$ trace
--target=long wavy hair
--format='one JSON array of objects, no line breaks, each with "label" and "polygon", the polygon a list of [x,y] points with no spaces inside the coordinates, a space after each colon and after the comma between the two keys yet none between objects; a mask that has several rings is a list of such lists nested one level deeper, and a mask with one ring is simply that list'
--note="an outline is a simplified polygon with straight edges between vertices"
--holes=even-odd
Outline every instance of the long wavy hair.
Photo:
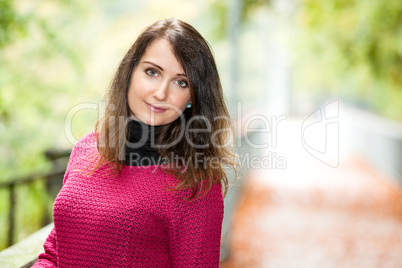
[{"label": "long wavy hair", "polygon": [[[117,70],[105,97],[106,110],[104,116],[100,118],[96,124],[95,129],[98,150],[100,155],[96,162],[94,170],[107,163],[112,164],[112,169],[119,174],[124,166],[124,145],[128,136],[127,124],[122,127],[112,127],[110,120],[118,118],[128,119],[132,116],[128,103],[128,91],[132,74],[139,63],[147,48],[157,39],[165,39],[170,43],[173,52],[188,78],[192,106],[184,111],[178,119],[169,124],[163,126],[158,133],[157,144],[173,144],[169,147],[159,149],[160,159],[172,159],[168,165],[159,165],[162,170],[175,176],[178,182],[171,190],[182,190],[191,187],[191,195],[188,199],[202,196],[208,193],[214,183],[219,183],[224,189],[224,196],[226,195],[229,184],[226,172],[227,168],[233,168],[236,174],[234,149],[234,127],[224,100],[221,83],[215,61],[209,45],[199,32],[190,25],[177,19],[167,19],[158,21],[147,28],[142,32],[123,58]],[[183,131],[190,128],[203,131],[189,131],[183,135]],[[173,157],[182,159],[186,161],[174,161]]]}]

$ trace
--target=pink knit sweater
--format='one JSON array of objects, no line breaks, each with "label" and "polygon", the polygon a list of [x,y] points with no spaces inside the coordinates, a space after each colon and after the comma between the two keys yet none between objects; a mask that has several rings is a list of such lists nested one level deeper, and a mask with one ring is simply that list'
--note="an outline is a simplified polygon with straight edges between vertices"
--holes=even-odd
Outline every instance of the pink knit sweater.
[{"label": "pink knit sweater", "polygon": [[125,166],[119,177],[109,175],[106,168],[100,168],[90,175],[83,171],[90,163],[90,159],[97,154],[93,133],[90,133],[75,145],[66,171],[62,188],[55,201],[53,213],[54,219],[54,227],[44,245],[45,252],[39,255],[39,259],[33,267],[144,267],[219,267],[221,231],[224,205],[221,187],[216,183],[210,192],[203,198],[190,202],[180,199],[189,194],[190,190],[178,191],[165,191],[165,185],[173,185],[175,178],[162,172],[155,166]]}]

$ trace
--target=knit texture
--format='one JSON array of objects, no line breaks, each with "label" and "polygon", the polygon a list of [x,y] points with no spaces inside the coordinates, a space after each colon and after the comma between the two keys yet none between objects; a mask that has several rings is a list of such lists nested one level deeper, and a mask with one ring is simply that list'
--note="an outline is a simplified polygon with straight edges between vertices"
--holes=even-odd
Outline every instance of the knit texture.
[{"label": "knit texture", "polygon": [[74,146],[64,178],[63,186],[55,201],[53,212],[54,227],[44,244],[45,252],[39,255],[39,259],[33,267],[152,267],[219,267],[221,231],[224,205],[221,187],[216,183],[207,195],[194,201],[186,201],[181,199],[190,195],[190,189],[179,191],[166,191],[166,186],[171,186],[177,183],[175,178],[162,172],[156,165],[146,166],[125,166],[119,176],[112,176],[106,166],[98,168],[91,176],[85,169],[90,166],[92,158],[98,155],[93,131],[83,138]]}]

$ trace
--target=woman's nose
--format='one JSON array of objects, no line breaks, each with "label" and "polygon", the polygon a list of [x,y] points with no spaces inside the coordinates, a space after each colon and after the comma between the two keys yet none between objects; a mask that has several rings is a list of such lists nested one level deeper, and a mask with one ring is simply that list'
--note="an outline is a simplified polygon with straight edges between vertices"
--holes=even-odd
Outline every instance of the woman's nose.
[{"label": "woman's nose", "polygon": [[162,101],[166,99],[168,93],[168,89],[169,83],[168,81],[162,81],[156,88],[153,93],[153,97],[159,101]]}]

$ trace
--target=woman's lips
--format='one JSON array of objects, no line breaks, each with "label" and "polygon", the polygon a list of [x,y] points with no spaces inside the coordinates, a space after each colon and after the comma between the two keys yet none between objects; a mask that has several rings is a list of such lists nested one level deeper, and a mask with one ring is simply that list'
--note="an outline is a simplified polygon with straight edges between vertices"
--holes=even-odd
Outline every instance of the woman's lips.
[{"label": "woman's lips", "polygon": [[153,105],[146,102],[145,103],[146,105],[150,110],[151,111],[155,113],[162,113],[166,111],[168,109],[161,108]]}]

